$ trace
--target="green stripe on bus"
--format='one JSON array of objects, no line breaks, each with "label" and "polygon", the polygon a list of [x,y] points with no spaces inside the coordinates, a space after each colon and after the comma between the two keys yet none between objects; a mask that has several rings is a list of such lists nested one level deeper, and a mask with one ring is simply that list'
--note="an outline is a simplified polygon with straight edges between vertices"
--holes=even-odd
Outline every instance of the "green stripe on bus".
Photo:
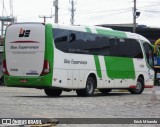
[{"label": "green stripe on bus", "polygon": [[86,31],[90,33],[92,33],[91,29],[89,27],[85,27]]},{"label": "green stripe on bus", "polygon": [[[51,85],[50,79],[51,75],[52,74],[47,74],[49,75],[41,76],[32,77],[26,76],[12,76],[4,75],[5,83],[5,85],[9,86],[20,87],[36,87],[36,88],[40,87],[44,88],[42,87],[50,87]],[[21,79],[27,79],[27,82],[25,83],[21,83],[20,80]]]},{"label": "green stripe on bus", "polygon": [[132,58],[126,58],[118,57],[104,56],[105,64],[106,68],[106,72],[109,78],[114,79],[135,79],[135,72],[133,60]]},{"label": "green stripe on bus", "polygon": [[48,77],[48,81],[51,85],[52,83],[53,72],[54,62],[54,51],[53,42],[53,38],[52,25],[50,24],[46,24],[45,29],[45,60],[48,60],[50,64],[50,68],[51,72],[49,79]]},{"label": "green stripe on bus", "polygon": [[97,29],[96,30],[98,34],[100,34],[110,36],[122,38],[127,38],[127,36],[124,32],[113,30]]},{"label": "green stripe on bus", "polygon": [[102,78],[102,76],[100,64],[99,57],[96,55],[94,55],[94,59],[96,67],[97,74],[99,78]]},{"label": "green stripe on bus", "polygon": [[[99,78],[102,78],[102,76],[100,64],[99,57],[96,55],[94,55],[94,59],[96,67],[96,71]],[[90,33],[92,33],[91,29],[89,27],[85,27],[86,31]]]}]

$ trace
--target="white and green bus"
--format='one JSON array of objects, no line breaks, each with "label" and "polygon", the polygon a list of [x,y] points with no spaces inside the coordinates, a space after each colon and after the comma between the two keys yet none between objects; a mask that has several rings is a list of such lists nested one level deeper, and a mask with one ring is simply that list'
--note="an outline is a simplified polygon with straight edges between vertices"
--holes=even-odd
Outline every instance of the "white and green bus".
[{"label": "white and green bus", "polygon": [[116,31],[109,28],[81,26],[67,26],[54,24],[30,23],[19,23],[8,26],[6,30],[4,59],[3,62],[3,69],[5,84],[12,87],[23,87],[44,89],[45,93],[49,96],[60,96],[63,91],[75,90],[78,96],[92,96],[96,88],[103,93],[107,93],[114,89],[128,89],[133,94],[141,94],[145,88],[152,88],[154,79],[153,60],[153,49],[149,41],[143,37],[137,34],[126,32]]}]

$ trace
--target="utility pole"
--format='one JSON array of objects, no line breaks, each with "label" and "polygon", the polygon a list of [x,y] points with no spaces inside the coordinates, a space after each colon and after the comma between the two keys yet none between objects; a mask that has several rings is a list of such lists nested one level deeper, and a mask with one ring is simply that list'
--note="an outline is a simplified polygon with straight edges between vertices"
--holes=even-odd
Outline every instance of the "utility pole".
[{"label": "utility pole", "polygon": [[70,18],[71,25],[74,25],[74,12],[77,10],[74,8],[75,2],[72,0],[71,3],[71,10],[70,8],[71,14],[71,20]]},{"label": "utility pole", "polygon": [[133,33],[136,33],[136,0],[134,0],[133,15]]},{"label": "utility pole", "polygon": [[9,24],[7,23],[14,23],[16,21],[16,17],[13,16],[13,2],[14,1],[10,0],[9,4],[10,2],[10,16],[3,16],[3,12],[5,7],[4,0],[1,2],[3,3],[3,7],[2,16],[0,16],[1,27],[1,31],[0,29],[1,33],[0,37],[3,38],[4,37],[4,33],[5,29],[4,31],[5,27]]},{"label": "utility pole", "polygon": [[10,16],[13,17],[13,0],[10,0]]},{"label": "utility pole", "polygon": [[58,23],[58,8],[59,10],[58,5],[58,0],[56,0],[53,2],[53,6],[55,6],[55,23]]},{"label": "utility pole", "polygon": [[39,16],[39,18],[43,18],[44,19],[44,23],[46,23],[46,18],[52,18],[52,16]]}]

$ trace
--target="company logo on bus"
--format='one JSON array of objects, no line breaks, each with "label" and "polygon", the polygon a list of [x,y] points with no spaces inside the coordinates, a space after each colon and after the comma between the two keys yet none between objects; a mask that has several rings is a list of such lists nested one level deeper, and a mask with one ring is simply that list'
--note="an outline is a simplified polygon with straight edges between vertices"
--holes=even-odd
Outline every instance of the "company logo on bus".
[{"label": "company logo on bus", "polygon": [[29,37],[30,35],[31,30],[24,30],[21,28],[19,33],[19,37]]}]

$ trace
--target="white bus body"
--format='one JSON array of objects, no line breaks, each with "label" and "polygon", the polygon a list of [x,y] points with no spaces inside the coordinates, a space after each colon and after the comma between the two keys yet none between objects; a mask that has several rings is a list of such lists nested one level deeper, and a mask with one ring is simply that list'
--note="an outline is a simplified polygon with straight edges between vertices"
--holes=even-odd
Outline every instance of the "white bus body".
[{"label": "white bus body", "polygon": [[75,90],[79,96],[89,96],[93,95],[95,89],[99,89],[100,92],[107,93],[116,88],[125,89],[129,89],[131,93],[136,94],[142,93],[144,88],[149,88],[153,87],[154,73],[153,68],[153,58],[151,45],[149,41],[143,37],[137,34],[112,30],[113,29],[98,27],[72,26],[66,26],[46,24],[46,25],[38,23],[21,23],[8,26],[6,31],[5,50],[5,57],[3,63],[3,67],[5,79],[5,83],[7,86],[26,87],[43,88],[48,96],[59,96],[63,90]]}]

